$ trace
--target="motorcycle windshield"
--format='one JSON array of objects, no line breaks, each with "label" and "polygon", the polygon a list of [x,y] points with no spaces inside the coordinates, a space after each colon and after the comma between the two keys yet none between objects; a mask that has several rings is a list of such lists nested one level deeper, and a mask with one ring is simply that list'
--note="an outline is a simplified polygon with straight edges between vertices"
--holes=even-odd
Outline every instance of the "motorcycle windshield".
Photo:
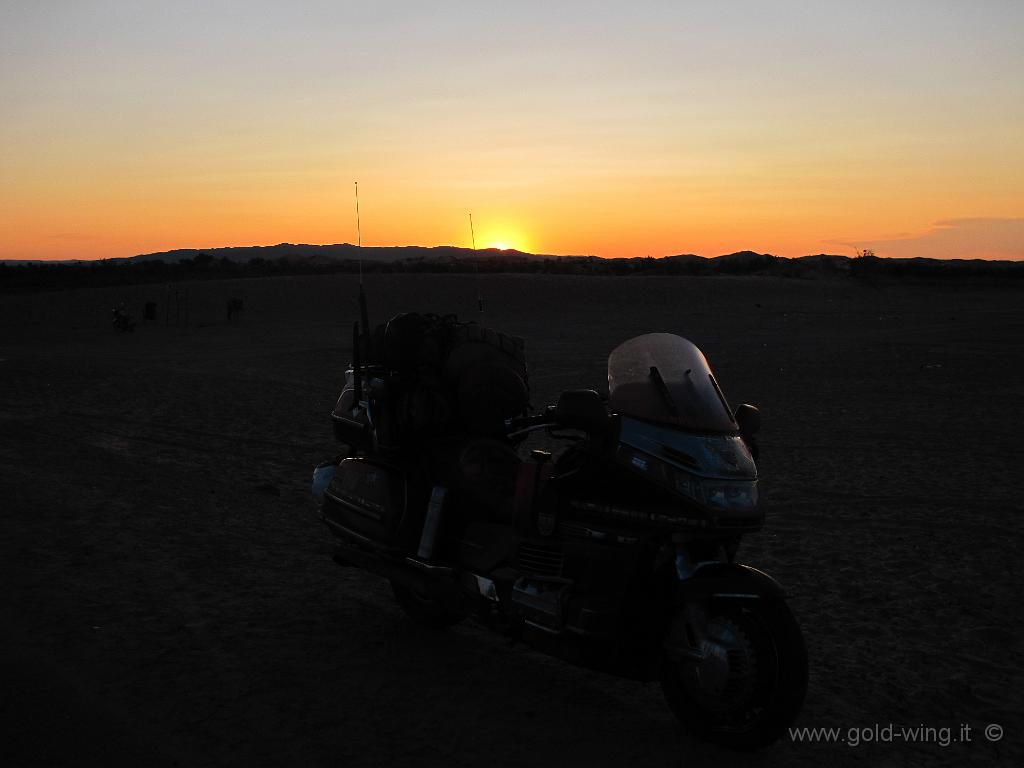
[{"label": "motorcycle windshield", "polygon": [[718,433],[734,433],[738,429],[728,405],[716,382],[705,357],[692,342],[673,334],[655,333],[636,337],[618,346],[608,358],[609,405],[612,411],[647,421],[672,425],[685,430]]}]

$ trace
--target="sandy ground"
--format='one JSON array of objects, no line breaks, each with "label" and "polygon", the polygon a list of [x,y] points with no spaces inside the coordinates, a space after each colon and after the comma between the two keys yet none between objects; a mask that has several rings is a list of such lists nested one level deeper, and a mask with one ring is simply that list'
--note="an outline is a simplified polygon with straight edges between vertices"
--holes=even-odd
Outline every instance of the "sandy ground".
[{"label": "sandy ground", "polygon": [[[356,281],[346,276],[280,278],[174,286],[189,295],[188,326],[165,325],[163,285],[0,297],[0,643],[3,765],[678,765],[902,765],[1023,764],[1022,621],[1019,557],[1022,535],[1020,405],[1024,390],[1024,305],[1019,287],[898,286],[756,278],[618,278],[407,275],[366,279],[375,319],[411,309],[472,314],[478,283],[487,299],[487,323],[527,338],[536,406],[552,400],[563,387],[602,386],[607,353],[620,341],[646,331],[680,332],[705,349],[731,402],[757,402],[764,413],[761,469],[769,506],[768,527],[745,541],[740,558],[770,571],[786,585],[810,646],[811,680],[800,726],[847,729],[894,726],[972,727],[970,742],[839,744],[782,742],[754,756],[740,756],[690,740],[677,729],[656,688],[579,670],[466,624],[441,635],[422,632],[401,615],[383,581],[332,564],[307,486],[312,465],[335,452],[327,418],[348,360]],[[122,335],[109,329],[109,309],[123,297],[137,317],[145,299],[160,301],[160,322]],[[242,317],[228,325],[223,302],[232,295],[246,300]],[[981,732],[991,722],[1005,727],[1004,740],[991,744]]]}]

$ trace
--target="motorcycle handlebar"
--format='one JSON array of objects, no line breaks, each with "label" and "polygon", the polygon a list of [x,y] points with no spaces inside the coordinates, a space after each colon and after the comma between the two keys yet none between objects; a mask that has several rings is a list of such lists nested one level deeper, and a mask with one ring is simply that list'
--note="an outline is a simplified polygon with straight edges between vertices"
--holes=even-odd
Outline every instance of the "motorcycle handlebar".
[{"label": "motorcycle handlebar", "polygon": [[510,419],[505,422],[508,434],[511,434],[534,428],[555,424],[555,406],[548,406],[539,414],[532,416],[522,417]]},{"label": "motorcycle handlebar", "polygon": [[582,431],[591,436],[601,435],[608,426],[609,413],[607,401],[592,389],[566,390],[559,397],[558,404],[546,407],[542,413],[535,416],[508,420],[505,425],[510,436],[542,428],[555,426]]}]

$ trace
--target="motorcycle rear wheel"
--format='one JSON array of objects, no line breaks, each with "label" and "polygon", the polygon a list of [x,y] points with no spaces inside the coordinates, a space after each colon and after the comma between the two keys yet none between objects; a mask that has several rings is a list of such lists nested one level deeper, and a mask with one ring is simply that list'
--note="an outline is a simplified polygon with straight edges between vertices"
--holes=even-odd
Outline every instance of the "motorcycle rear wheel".
[{"label": "motorcycle rear wheel", "polygon": [[666,701],[684,729],[701,739],[741,751],[748,751],[767,746],[782,736],[798,715],[804,699],[807,683],[807,654],[801,631],[790,609],[783,600],[762,598],[748,601],[724,600],[710,605],[707,611],[709,636],[703,650],[711,653],[711,661],[699,662],[665,660],[661,682]]},{"label": "motorcycle rear wheel", "polygon": [[405,613],[418,624],[428,629],[435,630],[441,630],[460,622],[465,617],[443,607],[426,595],[395,581],[390,581],[396,601]]}]

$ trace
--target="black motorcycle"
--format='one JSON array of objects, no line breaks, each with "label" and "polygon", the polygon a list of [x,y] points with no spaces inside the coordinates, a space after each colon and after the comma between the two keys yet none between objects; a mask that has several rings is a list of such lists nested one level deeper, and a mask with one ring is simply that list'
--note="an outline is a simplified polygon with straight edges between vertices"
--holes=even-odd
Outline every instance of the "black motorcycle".
[{"label": "black motorcycle", "polygon": [[[683,337],[661,333],[638,336],[618,346],[608,358],[608,396],[589,390],[563,391],[556,404],[531,415],[523,341],[449,316],[401,315],[368,334],[364,303],[363,321],[354,327],[354,359],[332,417],[336,435],[347,447],[346,454],[317,468],[313,479],[324,521],[337,539],[336,562],[389,578],[398,604],[419,624],[438,629],[469,617],[572,663],[640,680],[660,680],[667,702],[683,727],[704,739],[738,749],[754,749],[774,742],[795,719],[803,702],[807,680],[806,648],[781,586],[767,574],[735,561],[743,533],[760,530],[765,518],[758,496],[754,435],[760,423],[757,409],[746,404],[731,410],[702,352]],[[561,450],[526,452],[520,442],[533,431],[545,431]]]},{"label": "black motorcycle", "polygon": [[135,327],[135,322],[131,315],[128,313],[124,301],[112,309],[112,324],[113,328],[121,332],[133,332]]}]

